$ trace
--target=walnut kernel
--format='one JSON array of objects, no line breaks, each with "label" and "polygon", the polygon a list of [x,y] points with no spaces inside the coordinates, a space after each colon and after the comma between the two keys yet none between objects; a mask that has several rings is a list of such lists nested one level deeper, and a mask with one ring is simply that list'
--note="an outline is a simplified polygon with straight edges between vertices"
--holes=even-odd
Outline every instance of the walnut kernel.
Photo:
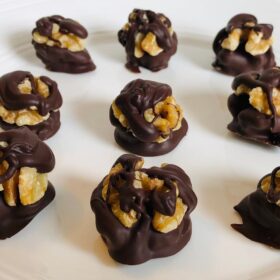
[{"label": "walnut kernel", "polygon": [[242,30],[238,28],[235,28],[237,29],[233,29],[229,34],[228,37],[223,40],[222,45],[221,43],[222,48],[227,49],[231,51],[235,51],[238,47],[240,42],[240,39],[242,35]]},{"label": "walnut kernel", "polygon": [[155,212],[152,222],[154,229],[158,231],[163,233],[167,233],[177,228],[183,220],[187,207],[183,202],[181,198],[177,198],[176,203],[176,207],[175,212],[173,216],[170,216],[164,215],[156,211]]},{"label": "walnut kernel", "polygon": [[254,32],[256,31],[252,30],[249,33],[248,40],[245,46],[245,50],[249,53],[254,56],[259,55],[266,53],[271,46],[273,42],[273,41],[272,37],[271,37],[267,39],[262,39],[263,37],[263,33],[259,32]]}]

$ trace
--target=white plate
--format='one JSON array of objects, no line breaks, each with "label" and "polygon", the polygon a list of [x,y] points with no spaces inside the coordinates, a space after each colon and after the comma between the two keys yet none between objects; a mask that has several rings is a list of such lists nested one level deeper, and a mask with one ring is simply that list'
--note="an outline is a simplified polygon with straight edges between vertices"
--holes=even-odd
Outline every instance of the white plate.
[{"label": "white plate", "polygon": [[[278,16],[280,2],[276,0],[263,3],[262,1],[196,1],[138,1],[134,0],[84,1],[69,6],[70,1],[0,0],[0,19],[1,41],[0,52],[1,74],[18,69],[31,71],[35,75],[47,75],[57,81],[64,99],[62,114],[62,126],[58,134],[47,141],[56,155],[56,167],[49,177],[57,190],[56,200],[43,211],[24,229],[12,238],[1,242],[0,259],[0,279],[162,279],[280,279],[279,252],[257,243],[252,242],[230,228],[231,223],[240,221],[233,208],[243,197],[254,190],[259,179],[279,164],[279,149],[266,147],[234,137],[225,129],[231,118],[226,106],[227,98],[231,91],[232,78],[213,71],[210,65],[213,59],[211,43],[218,30],[224,26],[229,18],[239,12],[252,12],[261,20],[275,24],[276,51],[279,55],[280,26]],[[108,111],[112,100],[129,81],[138,78],[149,79],[167,83],[172,86],[174,96],[183,107],[190,127],[188,134],[174,151],[164,156],[145,159],[146,166],[159,165],[164,162],[173,163],[185,169],[191,178],[199,203],[192,215],[193,227],[192,239],[186,247],[176,255],[168,258],[153,260],[138,266],[127,266],[118,264],[111,259],[95,228],[94,219],[89,203],[92,191],[107,172],[113,163],[124,151],[115,144],[113,137],[113,127],[109,124]],[[130,73],[124,68],[125,58],[124,50],[117,41],[116,32],[125,22],[133,7],[148,8],[165,13],[172,21],[179,38],[179,48],[177,54],[172,58],[168,69],[155,74],[143,69],[141,74]],[[90,29],[88,48],[97,66],[97,71],[88,74],[74,75],[48,72],[36,57],[30,41],[30,33],[37,19],[50,14],[60,14],[77,19]]]}]

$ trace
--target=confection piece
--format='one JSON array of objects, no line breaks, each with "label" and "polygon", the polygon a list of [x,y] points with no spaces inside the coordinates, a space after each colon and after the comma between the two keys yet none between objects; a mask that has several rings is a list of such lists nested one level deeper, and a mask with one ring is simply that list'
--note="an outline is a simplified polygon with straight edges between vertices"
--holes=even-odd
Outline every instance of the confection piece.
[{"label": "confection piece", "polygon": [[251,240],[262,243],[280,250],[280,167],[278,167],[273,170],[271,174],[268,174],[261,179],[258,184],[257,190],[246,197],[236,206],[233,208],[242,216],[243,224],[233,224],[232,227],[239,232]]},{"label": "confection piece", "polygon": [[233,82],[232,87],[235,92],[228,98],[228,107],[233,117],[232,121],[228,126],[229,130],[244,137],[264,143],[279,146],[280,144],[280,68],[275,67],[267,70],[261,73],[255,72],[250,72],[238,75]]},{"label": "confection piece", "polygon": [[174,149],[186,134],[188,129],[187,123],[183,116],[183,112],[180,106],[176,103],[175,99],[172,95],[172,91],[169,85],[151,81],[138,79],[129,83],[121,92],[119,96],[114,100],[110,109],[110,122],[116,127],[114,136],[117,143],[126,150],[130,152],[145,156],[152,156],[161,155],[169,152]]},{"label": "confection piece", "polygon": [[126,67],[133,72],[140,72],[139,67],[140,66],[144,67],[152,71],[158,71],[168,66],[169,59],[177,51],[177,37],[172,28],[171,22],[165,15],[148,10],[135,9],[129,14],[128,21],[118,33],[119,42],[124,46],[127,56],[127,60]]},{"label": "confection piece", "polygon": [[55,193],[54,187],[48,180],[48,173],[54,168],[55,160],[53,153],[47,145],[38,138],[38,136],[25,127],[24,127],[0,133],[0,239],[4,239],[13,236],[23,228],[44,208],[54,199]]},{"label": "confection piece", "polygon": [[60,127],[60,113],[58,110],[62,104],[62,98],[57,86],[56,82],[45,76],[35,77],[29,72],[23,71],[15,71],[1,76],[0,79],[0,126],[5,130],[7,130],[25,126],[38,135],[41,140],[44,140],[54,135]]},{"label": "confection piece", "polygon": [[144,162],[142,158],[129,154],[124,154],[115,163],[109,173],[102,181],[94,191],[91,198],[91,206],[96,218],[96,226],[104,241],[112,258],[121,263],[133,265],[142,263],[150,259],[164,257],[172,255],[178,252],[187,244],[190,239],[192,230],[191,221],[189,216],[196,206],[197,202],[196,196],[192,189],[191,181],[184,171],[176,165],[168,164],[163,164],[161,167],[143,168]]},{"label": "confection piece", "polygon": [[88,36],[87,30],[80,24],[74,20],[57,15],[45,17],[39,19],[36,23],[36,27],[32,32],[32,43],[36,51],[37,58],[40,58],[48,70],[52,71],[70,73],[82,73],[92,71],[96,68],[88,52],[85,48],[85,40]]},{"label": "confection piece", "polygon": [[259,24],[255,16],[248,14],[238,14],[229,21],[227,27],[222,29],[217,35],[213,43],[213,47],[216,57],[213,66],[216,70],[227,74],[235,76],[241,73],[252,71],[261,71],[272,67],[276,65],[274,55],[272,48],[273,38],[272,39],[273,26],[270,24]]}]

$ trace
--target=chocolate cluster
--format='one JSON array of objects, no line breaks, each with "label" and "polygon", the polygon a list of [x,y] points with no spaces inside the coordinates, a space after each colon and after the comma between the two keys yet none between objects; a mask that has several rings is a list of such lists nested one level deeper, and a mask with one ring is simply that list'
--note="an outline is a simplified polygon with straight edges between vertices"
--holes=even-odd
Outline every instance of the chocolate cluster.
[{"label": "chocolate cluster", "polygon": [[232,121],[228,126],[229,130],[244,137],[264,143],[279,146],[280,144],[280,68],[275,67],[267,70],[261,73],[255,72],[250,72],[238,75],[233,82],[232,87],[235,92],[229,96],[228,103],[228,107],[233,117]]},{"label": "chocolate cluster", "polygon": [[88,52],[85,48],[85,39],[87,38],[88,34],[87,30],[80,24],[74,20],[57,15],[45,17],[39,19],[36,23],[36,27],[32,32],[32,43],[36,51],[37,58],[40,58],[48,70],[59,72],[74,73],[82,73],[92,71],[96,68]]},{"label": "chocolate cluster", "polygon": [[255,16],[248,14],[239,14],[235,16],[228,22],[227,27],[223,28],[217,35],[213,43],[213,47],[216,57],[213,67],[217,70],[226,74],[232,75],[234,76],[247,71],[261,71],[275,66],[275,61],[272,46],[273,40],[272,36],[273,28],[272,24],[259,24]]},{"label": "chocolate cluster", "polygon": [[257,190],[246,197],[236,206],[233,208],[242,216],[243,224],[233,224],[232,227],[239,232],[251,240],[262,243],[280,250],[280,167],[276,167],[271,173],[264,176],[258,183]]},{"label": "chocolate cluster", "polygon": [[190,179],[182,169],[175,165],[169,164],[165,164],[160,167],[154,167],[147,169],[143,167],[144,162],[142,158],[129,154],[124,154],[115,163],[109,173],[102,181],[94,191],[91,198],[91,205],[96,217],[96,226],[108,248],[109,253],[114,260],[126,264],[139,264],[154,258],[166,257],[175,254],[185,246],[190,239],[192,230],[191,221],[189,216],[196,206],[197,202],[197,198],[192,189]]},{"label": "chocolate cluster", "polygon": [[4,239],[12,236],[23,228],[44,208],[54,199],[55,191],[52,185],[48,180],[48,174],[54,167],[55,163],[55,159],[53,154],[49,147],[43,142],[32,132],[28,128],[24,127],[0,133],[0,239]]},{"label": "chocolate cluster", "polygon": [[114,136],[117,143],[125,149],[130,152],[145,156],[152,156],[161,155],[167,153],[175,148],[183,137],[186,135],[188,128],[187,122],[183,117],[183,112],[180,106],[176,103],[175,99],[172,95],[172,91],[169,85],[152,81],[138,79],[129,83],[121,92],[119,96],[114,100],[110,109],[110,122],[116,127]]},{"label": "chocolate cluster", "polygon": [[118,33],[119,42],[124,46],[127,56],[127,60],[126,67],[133,72],[140,72],[139,67],[140,66],[144,67],[152,71],[158,71],[168,66],[169,59],[177,51],[177,37],[172,28],[171,22],[165,15],[148,10],[133,9],[129,16],[128,21]]},{"label": "chocolate cluster", "polygon": [[23,71],[15,71],[1,76],[0,79],[0,126],[5,130],[7,130],[25,126],[38,135],[41,140],[44,140],[50,137],[56,133],[60,127],[60,114],[58,110],[62,104],[62,98],[57,86],[56,82],[45,76],[35,77],[29,72]]}]

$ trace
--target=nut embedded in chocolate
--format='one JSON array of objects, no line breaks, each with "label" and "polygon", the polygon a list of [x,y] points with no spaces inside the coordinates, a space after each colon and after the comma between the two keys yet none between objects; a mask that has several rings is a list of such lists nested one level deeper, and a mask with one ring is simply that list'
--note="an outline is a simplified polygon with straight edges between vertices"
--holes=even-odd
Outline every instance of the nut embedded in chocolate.
[{"label": "nut embedded in chocolate", "polygon": [[280,167],[277,167],[269,174],[263,177],[258,183],[257,190],[246,197],[236,206],[233,208],[241,215],[244,224],[232,224],[233,228],[251,240],[262,243],[280,250]]},{"label": "nut embedded in chocolate", "polygon": [[116,127],[114,136],[117,143],[125,149],[130,152],[145,156],[152,156],[161,155],[169,152],[174,149],[186,134],[188,129],[187,123],[183,116],[183,112],[181,108],[176,102],[172,95],[172,91],[169,85],[151,81],[138,79],[131,82],[122,90],[120,95],[114,100],[110,109],[110,122]]},{"label": "nut embedded in chocolate", "polygon": [[234,80],[232,86],[235,92],[229,96],[228,103],[228,107],[233,117],[232,121],[228,126],[229,130],[244,137],[267,144],[280,146],[280,68],[274,67],[261,73],[255,72],[250,72],[238,75]]},{"label": "nut embedded in chocolate", "polygon": [[56,15],[52,16],[40,18],[36,23],[36,27],[32,32],[32,43],[36,51],[37,58],[40,58],[48,70],[59,72],[74,73],[82,73],[92,71],[96,68],[88,52],[85,48],[85,39],[87,38],[88,34],[87,30],[77,22],[71,19]]},{"label": "nut embedded in chocolate", "polygon": [[0,224],[0,239],[4,239],[12,236],[23,228],[44,208],[54,199],[55,191],[52,185],[48,180],[48,174],[54,167],[55,163],[55,159],[53,154],[49,147],[43,142],[32,132],[26,126],[5,132],[0,132]]},{"label": "nut embedded in chocolate", "polygon": [[253,71],[261,71],[272,67],[276,65],[272,48],[273,38],[272,39],[273,26],[270,24],[259,24],[255,16],[248,14],[238,14],[229,21],[227,27],[222,29],[217,35],[213,43],[213,47],[216,57],[213,67],[218,71],[234,76],[244,72]]},{"label": "nut embedded in chocolate", "polygon": [[23,71],[15,71],[1,76],[0,79],[0,126],[5,130],[7,130],[25,126],[38,135],[41,140],[44,140],[54,135],[60,127],[60,114],[58,110],[62,104],[62,98],[57,86],[56,82],[45,76],[35,77],[29,72]]},{"label": "nut embedded in chocolate", "polygon": [[94,191],[91,198],[91,205],[96,217],[96,226],[108,248],[109,253],[113,259],[119,262],[132,265],[142,263],[150,259],[164,257],[172,255],[178,252],[187,244],[190,239],[192,230],[190,217],[189,216],[196,206],[197,202],[197,198],[192,189],[190,179],[182,169],[175,165],[169,164],[164,164],[160,167],[154,167],[147,169],[143,167],[144,162],[142,158],[129,154],[124,154],[115,163],[108,174],[102,181]]},{"label": "nut embedded in chocolate", "polygon": [[140,72],[139,67],[140,66],[144,67],[152,71],[158,71],[168,66],[169,59],[177,51],[177,37],[172,28],[171,22],[165,15],[148,10],[135,9],[129,14],[128,21],[118,33],[119,42],[124,46],[127,56],[127,60],[126,67],[133,72]]}]

